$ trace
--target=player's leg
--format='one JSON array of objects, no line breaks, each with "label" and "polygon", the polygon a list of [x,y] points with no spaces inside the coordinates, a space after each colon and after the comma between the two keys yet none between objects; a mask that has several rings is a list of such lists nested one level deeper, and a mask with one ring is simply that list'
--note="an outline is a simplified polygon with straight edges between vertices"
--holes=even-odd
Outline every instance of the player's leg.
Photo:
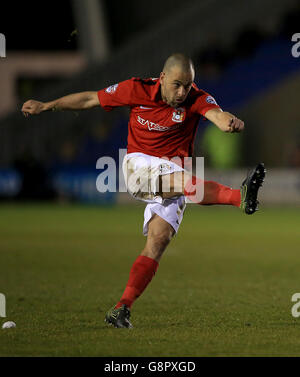
[{"label": "player's leg", "polygon": [[257,197],[259,188],[261,187],[264,180],[266,171],[263,163],[260,163],[253,169],[249,173],[243,182],[240,189],[233,189],[213,181],[206,181],[191,175],[187,172],[177,172],[160,177],[160,195],[164,198],[171,198],[178,195],[183,194],[193,202],[202,205],[211,205],[215,204],[232,205],[240,208],[247,214],[252,214],[257,211],[258,205]]},{"label": "player's leg", "polygon": [[159,216],[154,214],[148,225],[148,234],[145,247],[134,263],[132,267],[126,288],[120,300],[116,306],[118,308],[125,304],[129,308],[131,308],[135,300],[141,295],[156,273],[160,260],[166,248],[170,242],[175,232],[171,225]]},{"label": "player's leg", "polygon": [[158,263],[163,253],[170,241],[172,237],[178,230],[186,207],[185,198],[182,194],[179,197],[165,200],[159,196],[157,185],[160,175],[166,171],[171,172],[184,170],[172,162],[152,156],[148,156],[140,153],[134,153],[125,156],[123,163],[123,170],[126,186],[129,193],[136,199],[144,201],[148,203],[145,210],[143,232],[147,239],[145,247],[132,266],[126,288],[122,297],[116,306],[111,309],[106,315],[106,322],[112,324],[116,327],[131,327],[130,319],[130,308],[135,300],[139,297],[146,288],[155,274],[158,267]]},{"label": "player's leg", "polygon": [[163,253],[170,242],[175,233],[174,228],[167,222],[158,215],[154,215],[150,221],[148,227],[148,234],[146,244],[144,249],[141,254],[141,255],[152,259],[159,263]]},{"label": "player's leg", "polygon": [[130,272],[128,281],[124,292],[120,300],[115,307],[108,312],[105,321],[119,328],[131,328],[132,326],[130,322],[130,311],[131,307],[135,301],[144,291],[154,276],[158,268],[159,262],[167,246],[175,233],[174,228],[167,222],[158,215],[154,215],[148,225],[148,234],[145,247],[142,252],[133,264]]},{"label": "player's leg", "polygon": [[184,195],[193,202],[202,205],[211,205],[215,204],[230,205],[240,207],[241,201],[241,194],[240,189],[236,190],[229,187],[213,181],[206,181],[200,178],[198,178],[185,171],[186,172],[176,172],[171,174],[160,176],[160,195],[165,199],[180,195]]}]

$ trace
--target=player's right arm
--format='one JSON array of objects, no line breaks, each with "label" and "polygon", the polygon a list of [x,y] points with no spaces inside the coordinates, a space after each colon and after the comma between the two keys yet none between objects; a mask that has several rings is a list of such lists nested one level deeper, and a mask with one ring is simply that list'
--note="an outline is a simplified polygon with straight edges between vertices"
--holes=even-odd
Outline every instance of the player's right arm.
[{"label": "player's right arm", "polygon": [[24,116],[35,115],[42,113],[40,112],[48,111],[81,110],[91,109],[92,108],[100,105],[99,102],[98,95],[96,91],[90,91],[88,92],[84,92],[71,94],[49,102],[42,102],[34,100],[30,100],[24,103],[22,109]]}]

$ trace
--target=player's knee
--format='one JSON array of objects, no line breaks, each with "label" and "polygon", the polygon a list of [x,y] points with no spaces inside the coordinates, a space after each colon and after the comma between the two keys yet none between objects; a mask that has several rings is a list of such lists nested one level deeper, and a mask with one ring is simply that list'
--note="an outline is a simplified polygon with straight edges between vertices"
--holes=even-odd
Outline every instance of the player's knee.
[{"label": "player's knee", "polygon": [[172,238],[172,233],[169,231],[163,231],[165,232],[160,232],[152,234],[152,242],[153,248],[154,248],[159,252],[163,252],[170,242]]},{"label": "player's knee", "polygon": [[154,215],[149,223],[148,228],[148,233],[146,245],[143,251],[142,255],[144,255],[159,261],[164,251],[168,245],[172,238],[175,232],[172,226],[158,215]]},{"label": "player's knee", "polygon": [[162,231],[157,231],[155,230],[149,233],[147,242],[146,247],[147,252],[155,259],[160,259],[160,258],[173,237],[173,233],[170,229],[166,229]]}]

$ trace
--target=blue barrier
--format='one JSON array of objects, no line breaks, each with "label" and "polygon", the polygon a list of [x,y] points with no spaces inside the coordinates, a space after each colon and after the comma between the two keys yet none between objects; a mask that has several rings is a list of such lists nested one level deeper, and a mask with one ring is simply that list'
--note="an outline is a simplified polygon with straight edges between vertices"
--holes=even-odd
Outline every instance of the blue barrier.
[{"label": "blue barrier", "polygon": [[[63,197],[84,203],[97,204],[113,204],[116,200],[116,193],[107,192],[105,193],[101,193],[97,191],[96,184],[97,178],[101,171],[97,171],[84,169],[72,169],[68,170],[58,170],[52,173],[49,180],[50,183],[58,195],[58,196]],[[17,197],[22,188],[22,177],[18,172],[12,169],[0,169],[0,197],[3,199],[11,199]]]},{"label": "blue barrier", "polygon": [[72,170],[58,171],[54,174],[52,179],[53,187],[60,196],[66,197],[72,199],[77,200],[84,203],[107,204],[113,204],[116,200],[116,193],[111,192],[99,193],[96,187],[96,181],[100,171],[91,171],[83,169],[84,170]]},{"label": "blue barrier", "polygon": [[19,192],[21,188],[21,183],[22,183],[20,175],[14,170],[12,169],[1,169],[0,172],[0,196],[10,198],[16,196]]}]

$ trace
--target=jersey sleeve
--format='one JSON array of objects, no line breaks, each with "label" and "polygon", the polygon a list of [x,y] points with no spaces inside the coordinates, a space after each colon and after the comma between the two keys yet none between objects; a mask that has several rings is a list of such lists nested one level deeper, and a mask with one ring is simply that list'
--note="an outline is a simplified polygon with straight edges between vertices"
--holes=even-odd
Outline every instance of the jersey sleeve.
[{"label": "jersey sleeve", "polygon": [[125,106],[134,106],[134,83],[133,78],[119,83],[98,91],[98,98],[101,106],[104,110],[109,111],[113,110],[113,108]]},{"label": "jersey sleeve", "polygon": [[217,103],[214,97],[204,91],[200,90],[197,94],[197,97],[192,107],[192,111],[199,114],[203,116],[205,116],[206,112],[209,110],[217,108],[217,109],[221,109],[219,105]]}]

